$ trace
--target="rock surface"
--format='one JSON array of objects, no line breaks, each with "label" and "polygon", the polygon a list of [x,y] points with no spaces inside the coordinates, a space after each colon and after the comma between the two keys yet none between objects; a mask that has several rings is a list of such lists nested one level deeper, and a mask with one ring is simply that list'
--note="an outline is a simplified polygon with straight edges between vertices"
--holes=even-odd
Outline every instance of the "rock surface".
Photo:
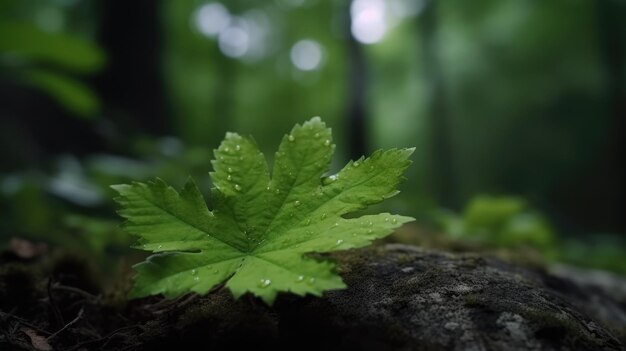
[{"label": "rock surface", "polygon": [[332,254],[349,288],[344,290],[328,292],[324,298],[281,296],[272,310],[256,304],[252,309],[248,300],[233,301],[226,292],[196,300],[172,319],[164,318],[161,325],[170,335],[180,333],[184,340],[194,340],[204,329],[203,340],[214,346],[245,346],[274,345],[278,348],[302,347],[320,349],[399,350],[621,350],[626,324],[626,311],[601,291],[586,290],[569,281],[495,260],[469,254],[455,255],[423,250],[411,246],[391,245]]},{"label": "rock surface", "polygon": [[[35,341],[47,340],[54,350],[81,350],[100,349],[111,350],[198,349],[258,349],[425,350],[623,350],[626,333],[626,308],[600,289],[576,284],[572,281],[490,258],[472,254],[453,254],[424,250],[408,245],[390,244],[336,253],[328,256],[337,261],[339,270],[349,289],[329,292],[322,298],[280,295],[272,309],[249,295],[235,301],[225,289],[202,297],[192,295],[176,300],[166,300],[156,297],[134,301],[116,309],[101,296],[97,297],[66,287],[58,291],[43,291],[36,301],[6,312],[6,303],[0,319],[0,349],[9,344],[15,349],[37,349]],[[54,312],[65,316],[65,323],[79,317],[53,338],[48,335],[64,325],[51,326]],[[57,301],[55,309],[45,305],[45,296]],[[29,319],[28,310],[38,313]]]}]

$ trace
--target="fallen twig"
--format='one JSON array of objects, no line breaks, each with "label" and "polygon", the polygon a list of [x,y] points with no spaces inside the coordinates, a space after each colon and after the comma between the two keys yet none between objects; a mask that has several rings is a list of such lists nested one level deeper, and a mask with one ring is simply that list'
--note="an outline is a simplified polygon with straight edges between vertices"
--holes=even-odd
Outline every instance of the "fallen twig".
[{"label": "fallen twig", "polygon": [[82,317],[84,310],[85,309],[81,308],[78,313],[76,317],[59,330],[48,337],[47,336],[47,340],[51,340],[52,339],[68,328],[72,325],[74,324]]},{"label": "fallen twig", "polygon": [[52,307],[53,314],[55,318],[57,325],[61,326],[65,324],[63,318],[63,317],[53,297],[52,290],[52,277],[49,277],[47,285],[47,291],[48,297],[50,304]]},{"label": "fallen twig", "polygon": [[51,335],[52,333],[46,330],[40,328],[30,323],[24,319],[11,313],[8,313],[0,311],[0,319],[10,319],[8,318],[14,319],[18,321],[18,323],[31,328],[41,333]]},{"label": "fallen twig", "polygon": [[80,348],[85,346],[107,340],[105,341],[107,342],[100,347],[102,348],[108,343],[111,338],[120,332],[126,330],[141,327],[141,325],[133,325],[131,326],[127,326],[119,328],[113,331],[107,335],[103,337],[96,339],[81,342],[73,346],[72,348],[68,349],[68,351],[72,351]]},{"label": "fallen twig", "polygon": [[59,283],[54,283],[52,286],[53,289],[66,291],[75,293],[81,295],[86,298],[95,300],[99,300],[101,296],[91,294],[91,293],[75,287],[63,285]]}]

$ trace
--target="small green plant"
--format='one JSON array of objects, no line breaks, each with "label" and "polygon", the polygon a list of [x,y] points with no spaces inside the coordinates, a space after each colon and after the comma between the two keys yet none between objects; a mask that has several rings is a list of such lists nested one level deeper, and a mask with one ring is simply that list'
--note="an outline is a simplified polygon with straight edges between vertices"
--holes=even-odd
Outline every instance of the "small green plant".
[{"label": "small green plant", "polygon": [[320,296],[324,290],[345,288],[345,284],[335,272],[333,262],[313,259],[305,254],[315,252],[327,252],[366,246],[375,239],[383,237],[413,218],[385,213],[348,219],[343,216],[398,194],[396,187],[404,179],[403,172],[412,163],[408,159],[414,149],[396,149],[375,152],[371,157],[350,162],[337,174],[325,177],[335,147],[331,139],[331,131],[318,116],[301,125],[296,125],[289,134],[284,136],[276,154],[271,179],[267,163],[253,140],[230,132],[214,153],[211,196],[212,210],[208,209],[205,200],[191,178],[179,193],[160,179],[147,183],[112,186],[121,195],[117,200],[121,206],[120,215],[127,219],[124,230],[139,237],[137,248],[160,253],[135,266],[137,272],[131,298],[163,293],[166,297],[174,297],[190,292],[205,293],[224,283],[237,298],[248,291],[271,304],[280,291],[303,295],[307,293]]},{"label": "small green plant", "polygon": [[487,245],[498,247],[515,247],[527,245],[543,250],[547,254],[551,254],[556,244],[556,236],[548,220],[537,211],[531,208],[526,201],[519,197],[507,196],[494,196],[480,195],[472,199],[467,205],[461,215],[445,212],[438,212],[435,219],[446,233],[456,238],[478,241]]}]

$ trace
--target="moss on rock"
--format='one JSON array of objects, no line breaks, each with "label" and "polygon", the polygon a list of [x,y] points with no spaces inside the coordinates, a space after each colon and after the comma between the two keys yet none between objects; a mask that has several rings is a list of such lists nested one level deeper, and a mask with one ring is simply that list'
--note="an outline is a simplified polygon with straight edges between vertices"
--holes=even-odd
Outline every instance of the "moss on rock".
[{"label": "moss on rock", "polygon": [[[406,245],[391,244],[321,255],[336,261],[338,269],[348,286],[346,290],[329,291],[321,298],[281,294],[272,308],[249,295],[235,300],[226,289],[220,289],[205,296],[188,295],[175,300],[152,297],[129,302],[125,308],[111,308],[105,300],[65,289],[53,291],[66,322],[80,310],[86,311],[81,318],[50,342],[55,349],[96,349],[113,350],[192,349],[200,345],[208,349],[291,349],[428,350],[623,350],[626,313],[624,309],[601,290],[587,288],[543,272],[476,254],[454,254],[421,249]],[[43,291],[38,290],[32,267],[0,270],[0,293],[17,290],[9,277],[22,277],[37,293],[33,296],[23,295],[32,304],[30,323],[45,331],[58,330],[63,325],[54,325],[52,311]],[[29,316],[24,309],[19,320],[11,317],[0,324],[0,329],[13,330]],[[67,268],[79,277],[84,274],[72,264],[58,264],[54,271],[61,278]],[[13,346],[29,343],[25,336],[5,334],[0,346],[8,339]],[[18,295],[3,295],[3,301],[17,301]],[[89,283],[83,289],[97,289]]]}]

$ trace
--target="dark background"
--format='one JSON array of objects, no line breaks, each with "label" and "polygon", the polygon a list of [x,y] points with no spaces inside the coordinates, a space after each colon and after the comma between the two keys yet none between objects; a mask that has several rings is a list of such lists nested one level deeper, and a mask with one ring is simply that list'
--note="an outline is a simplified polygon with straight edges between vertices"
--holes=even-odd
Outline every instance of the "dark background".
[{"label": "dark background", "polygon": [[[268,156],[276,147],[280,136],[296,124],[319,114],[333,129],[338,148],[334,168],[379,148],[417,147],[402,193],[385,205],[389,209],[418,217],[418,225],[499,246],[509,244],[510,229],[541,247],[545,256],[621,271],[626,229],[624,211],[624,139],[626,112],[626,1],[371,0],[169,1],[4,0],[0,6],[0,238],[4,242],[17,235],[64,245],[87,242],[95,250],[125,247],[125,235],[118,233],[109,184],[160,177],[178,186],[191,173],[208,191],[211,153],[227,130],[253,135]],[[604,259],[593,262],[592,253]]]}]

